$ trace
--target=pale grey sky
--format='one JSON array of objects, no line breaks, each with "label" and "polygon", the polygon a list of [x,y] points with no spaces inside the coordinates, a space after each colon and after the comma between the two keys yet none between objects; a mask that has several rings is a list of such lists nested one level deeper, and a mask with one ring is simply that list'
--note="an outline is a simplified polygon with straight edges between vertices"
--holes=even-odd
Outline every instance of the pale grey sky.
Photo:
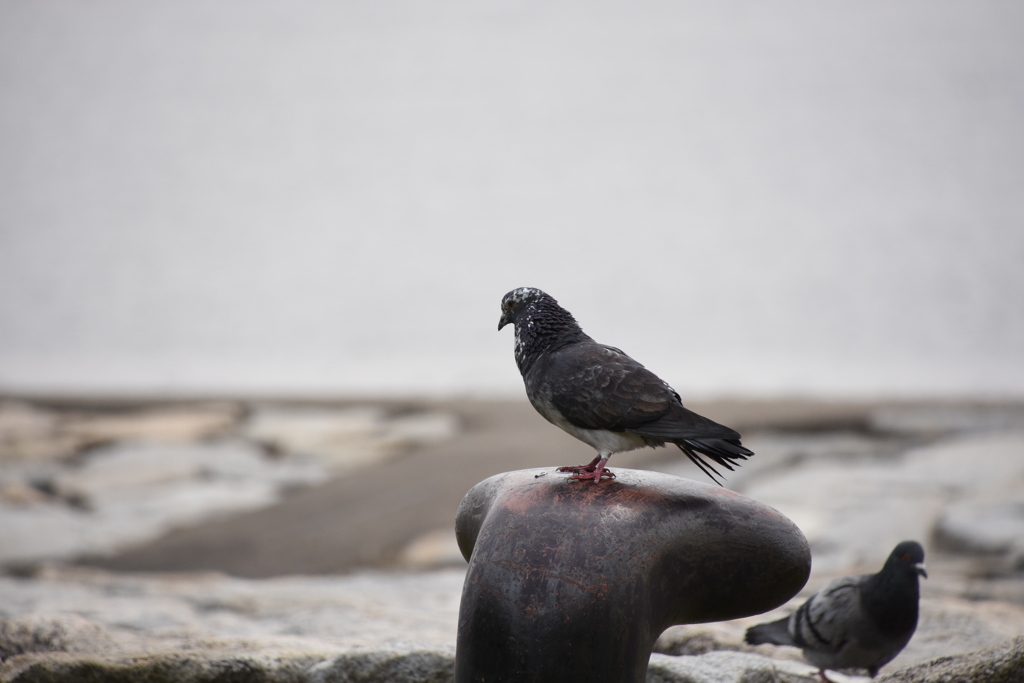
[{"label": "pale grey sky", "polygon": [[629,3],[415,2],[43,2],[0,5],[0,391],[392,393],[520,391],[510,332],[496,333],[499,297],[516,286],[542,286],[569,308],[593,336],[623,348],[688,395],[807,393],[829,395],[1024,395],[1024,6],[1010,1]]}]

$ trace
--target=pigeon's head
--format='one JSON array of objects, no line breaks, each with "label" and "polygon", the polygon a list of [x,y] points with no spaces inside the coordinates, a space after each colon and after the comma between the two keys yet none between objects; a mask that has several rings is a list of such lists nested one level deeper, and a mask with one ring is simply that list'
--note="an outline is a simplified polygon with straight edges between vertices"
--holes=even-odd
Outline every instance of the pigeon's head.
[{"label": "pigeon's head", "polygon": [[554,299],[540,289],[528,287],[520,287],[509,292],[502,297],[501,308],[502,314],[499,322],[498,331],[508,324],[516,324],[523,314],[536,304],[546,300],[553,304],[556,303]]},{"label": "pigeon's head", "polygon": [[895,565],[904,571],[919,575],[927,578],[927,574],[924,562],[924,550],[920,543],[913,541],[903,541],[896,546],[886,563]]}]

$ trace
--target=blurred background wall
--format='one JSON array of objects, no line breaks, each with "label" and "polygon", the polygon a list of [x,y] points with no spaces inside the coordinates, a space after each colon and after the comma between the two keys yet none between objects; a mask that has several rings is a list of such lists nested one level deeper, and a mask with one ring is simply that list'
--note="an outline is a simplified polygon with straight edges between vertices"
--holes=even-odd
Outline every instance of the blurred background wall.
[{"label": "blurred background wall", "polygon": [[689,395],[1023,396],[1024,369],[1024,4],[1006,1],[821,2],[368,2],[201,1],[159,2],[0,2],[0,392],[171,395],[268,393],[309,395],[520,393],[510,331],[496,332],[500,296],[519,285],[543,287],[569,308],[592,336],[623,348]]}]

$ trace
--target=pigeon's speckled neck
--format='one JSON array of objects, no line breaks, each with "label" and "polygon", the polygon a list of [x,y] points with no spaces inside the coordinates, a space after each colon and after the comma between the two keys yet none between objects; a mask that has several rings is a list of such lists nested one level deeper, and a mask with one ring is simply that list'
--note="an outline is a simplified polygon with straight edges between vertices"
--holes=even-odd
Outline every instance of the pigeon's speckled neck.
[{"label": "pigeon's speckled neck", "polygon": [[515,358],[521,373],[525,374],[539,354],[552,351],[566,345],[583,341],[594,341],[584,333],[572,315],[547,294],[523,302],[523,310],[518,312],[515,322]]}]

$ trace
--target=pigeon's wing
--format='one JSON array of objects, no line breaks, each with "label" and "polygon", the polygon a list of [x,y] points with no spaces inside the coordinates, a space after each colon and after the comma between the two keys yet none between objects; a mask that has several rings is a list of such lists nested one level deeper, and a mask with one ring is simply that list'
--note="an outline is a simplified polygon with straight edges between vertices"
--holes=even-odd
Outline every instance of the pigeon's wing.
[{"label": "pigeon's wing", "polygon": [[669,412],[676,398],[670,388],[655,375],[620,350],[595,343],[582,343],[570,345],[546,355],[527,379],[528,383],[534,383],[537,393],[544,396],[573,425],[587,429],[602,429],[622,431],[656,420]]},{"label": "pigeon's wing", "polygon": [[[638,425],[630,430],[640,435],[675,442],[681,439],[716,439],[737,440],[741,437],[736,431],[693,412],[678,403],[664,414],[655,420]],[[730,457],[735,457],[736,453],[730,453]]]},{"label": "pigeon's wing", "polygon": [[581,343],[567,346],[548,355],[538,369],[544,386],[538,387],[565,418],[574,425],[582,428],[627,431],[662,440],[708,437],[738,438],[739,434],[683,407],[677,393],[664,381],[619,349],[595,343]]},{"label": "pigeon's wing", "polygon": [[857,627],[859,621],[863,618],[860,605],[860,586],[862,577],[853,576],[836,579],[801,605],[796,612],[790,616],[789,629],[794,644],[802,648],[824,653],[839,653],[850,641],[852,633]]}]

